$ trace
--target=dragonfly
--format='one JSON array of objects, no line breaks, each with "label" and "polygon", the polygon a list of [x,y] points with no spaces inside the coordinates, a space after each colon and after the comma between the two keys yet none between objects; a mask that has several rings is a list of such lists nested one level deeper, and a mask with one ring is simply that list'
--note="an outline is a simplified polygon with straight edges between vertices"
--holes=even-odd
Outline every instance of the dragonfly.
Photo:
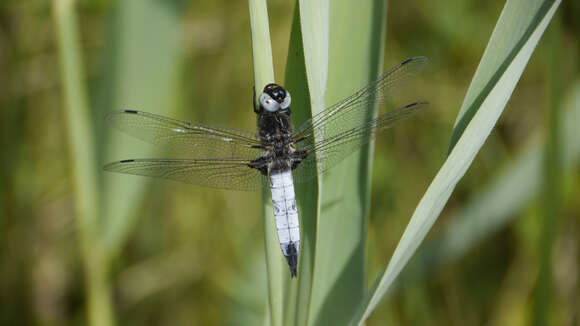
[{"label": "dragonfly", "polygon": [[308,182],[329,170],[381,132],[412,116],[426,106],[427,102],[417,101],[373,118],[368,117],[368,109],[387,103],[398,89],[423,69],[427,61],[426,57],[412,57],[400,63],[360,90],[318,113],[294,130],[291,118],[291,96],[289,91],[281,86],[273,83],[266,85],[258,98],[254,92],[254,111],[257,116],[257,132],[186,122],[136,110],[123,110],[109,113],[106,118],[114,127],[145,142],[170,148],[187,158],[172,159],[156,158],[128,159],[106,164],[104,170],[113,172],[163,178],[213,188],[250,191],[270,187],[277,233],[282,253],[286,259],[292,277],[296,277],[300,250],[300,227],[294,187],[294,183]]}]

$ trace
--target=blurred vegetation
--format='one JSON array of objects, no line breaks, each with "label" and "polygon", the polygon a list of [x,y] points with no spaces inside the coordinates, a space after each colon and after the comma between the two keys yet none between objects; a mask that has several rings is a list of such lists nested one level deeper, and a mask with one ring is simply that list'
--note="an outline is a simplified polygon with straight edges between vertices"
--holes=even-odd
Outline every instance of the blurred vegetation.
[{"label": "blurred vegetation", "polygon": [[[580,287],[578,276],[580,257],[580,171],[577,154],[561,138],[565,122],[572,127],[567,139],[580,139],[580,118],[566,119],[568,111],[580,105],[579,66],[580,4],[576,0],[562,3],[529,63],[501,119],[464,178],[459,184],[423,247],[430,250],[468,218],[475,201],[501,192],[499,185],[518,172],[509,169],[539,152],[542,166],[501,199],[528,194],[494,226],[482,225],[483,232],[458,250],[422,251],[403,274],[398,290],[369,318],[368,325],[530,325],[579,325]],[[84,325],[88,318],[84,267],[87,257],[80,246],[75,204],[76,188],[73,171],[75,157],[71,151],[59,58],[57,32],[50,2],[5,0],[0,5],[0,291],[0,325]],[[99,170],[98,188],[105,189],[102,198],[94,198],[102,209],[94,231],[101,240],[94,243],[111,259],[112,267],[104,276],[109,282],[116,321],[120,325],[259,324],[263,318],[267,292],[260,194],[205,189],[166,181],[127,176],[106,176]],[[76,8],[90,118],[97,168],[106,161],[152,155],[152,148],[110,130],[102,121],[106,112],[130,107],[181,119],[253,130],[256,122],[252,109],[252,63],[247,2],[222,1],[117,1],[78,1]],[[416,98],[430,100],[430,108],[417,119],[391,130],[376,141],[373,171],[368,248],[368,279],[372,281],[392,253],[421,195],[443,162],[457,112],[504,3],[500,1],[391,1],[388,6],[384,68],[417,54],[430,57],[429,67],[412,85]],[[275,0],[268,2],[276,80],[283,80],[294,2]],[[505,201],[487,203],[490,210]]]}]

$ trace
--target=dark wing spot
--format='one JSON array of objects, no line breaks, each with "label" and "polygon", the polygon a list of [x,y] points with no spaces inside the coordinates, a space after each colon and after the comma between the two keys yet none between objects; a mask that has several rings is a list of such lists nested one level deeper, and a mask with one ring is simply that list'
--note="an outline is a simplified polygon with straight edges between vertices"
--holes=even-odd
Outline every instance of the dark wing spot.
[{"label": "dark wing spot", "polygon": [[125,113],[136,114],[139,112],[135,110],[124,110]]},{"label": "dark wing spot", "polygon": [[136,160],[132,159],[128,159],[126,160],[121,160],[120,163],[126,163],[133,162]]},{"label": "dark wing spot", "polygon": [[426,105],[430,103],[426,101],[416,101],[418,102],[414,102],[407,105],[402,108],[407,108],[418,105]]}]

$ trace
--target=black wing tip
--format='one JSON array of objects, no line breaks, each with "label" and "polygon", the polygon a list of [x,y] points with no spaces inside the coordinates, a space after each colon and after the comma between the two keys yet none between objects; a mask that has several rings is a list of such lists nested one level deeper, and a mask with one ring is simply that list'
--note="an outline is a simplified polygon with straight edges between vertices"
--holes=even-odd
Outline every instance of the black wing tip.
[{"label": "black wing tip", "polygon": [[424,106],[429,104],[429,102],[427,101],[418,101],[411,103],[405,106],[404,108],[407,108],[417,106]]},{"label": "black wing tip", "polygon": [[118,110],[116,111],[112,111],[106,114],[105,116],[105,120],[110,121],[110,120],[114,120],[116,116],[117,116],[120,114],[139,114],[140,112],[141,111],[133,110]]},{"label": "black wing tip", "polygon": [[428,57],[424,56],[415,56],[410,58],[409,58],[400,63],[402,64],[400,65],[408,64],[406,63],[419,61],[422,62],[427,62],[429,61]]},{"label": "black wing tip", "polygon": [[125,160],[124,160],[108,163],[103,166],[103,170],[111,172],[115,172],[116,171],[116,167],[120,164],[135,162],[137,160],[133,159],[127,159]]}]

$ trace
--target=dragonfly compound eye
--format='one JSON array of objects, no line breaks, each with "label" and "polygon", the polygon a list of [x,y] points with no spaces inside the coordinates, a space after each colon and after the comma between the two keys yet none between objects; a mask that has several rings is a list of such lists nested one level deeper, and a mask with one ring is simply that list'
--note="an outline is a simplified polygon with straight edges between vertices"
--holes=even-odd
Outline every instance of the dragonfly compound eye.
[{"label": "dragonfly compound eye", "polygon": [[273,99],[277,101],[278,103],[282,103],[283,101],[286,97],[287,91],[282,87],[274,83],[267,84],[264,88],[263,92],[267,94]]},{"label": "dragonfly compound eye", "polygon": [[289,108],[291,103],[291,97],[289,92],[287,91],[285,91],[285,96],[283,100],[280,105],[281,109],[285,110]]},{"label": "dragonfly compound eye", "polygon": [[274,88],[273,88],[270,93],[271,97],[277,101],[277,102],[282,103],[282,102],[286,96],[286,92],[282,87],[278,86]]},{"label": "dragonfly compound eye", "polygon": [[280,108],[280,103],[279,103],[273,99],[270,95],[266,93],[262,93],[259,98],[259,103],[262,108],[269,112],[275,112],[279,110]]}]

